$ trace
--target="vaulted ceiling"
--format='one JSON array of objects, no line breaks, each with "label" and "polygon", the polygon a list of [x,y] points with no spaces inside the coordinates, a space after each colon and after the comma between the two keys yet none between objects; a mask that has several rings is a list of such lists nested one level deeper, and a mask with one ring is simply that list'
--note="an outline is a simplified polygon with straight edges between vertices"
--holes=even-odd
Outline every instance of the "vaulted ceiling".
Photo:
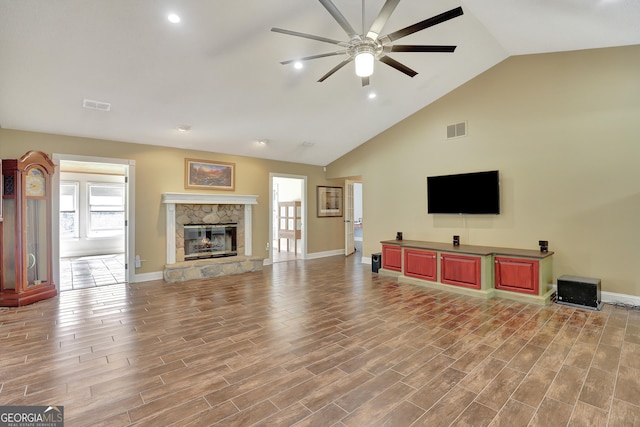
[{"label": "vaulted ceiling", "polygon": [[[342,60],[335,56],[307,61],[301,71],[279,61],[335,51],[335,45],[269,31],[275,27],[341,40],[349,38],[318,0],[52,0],[0,0],[0,126],[5,128],[208,151],[320,165],[327,164],[508,57],[517,55],[640,44],[640,2],[636,0],[491,0],[439,1],[401,0],[382,32],[388,33],[462,5],[463,15],[403,38],[401,43],[458,45],[454,53],[391,53],[392,57],[418,72],[413,79],[377,61],[370,85],[363,87],[351,63],[321,83],[316,81]],[[332,1],[356,30],[360,31],[363,19],[361,0],[336,0]],[[385,0],[365,0],[364,27],[370,26]],[[110,103],[110,111],[82,108],[85,99]],[[173,12],[181,17],[179,24],[170,23],[166,17]],[[191,127],[187,133],[177,130],[180,125]]]}]

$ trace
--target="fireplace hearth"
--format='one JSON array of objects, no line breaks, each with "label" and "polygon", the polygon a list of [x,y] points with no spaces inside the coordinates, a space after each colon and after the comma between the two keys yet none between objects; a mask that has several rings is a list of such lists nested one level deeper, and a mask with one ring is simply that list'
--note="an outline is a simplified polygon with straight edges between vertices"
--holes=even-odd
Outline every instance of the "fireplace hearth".
[{"label": "fireplace hearth", "polygon": [[227,257],[237,255],[237,223],[228,223],[226,224],[200,224],[184,225],[184,260],[188,260]]}]

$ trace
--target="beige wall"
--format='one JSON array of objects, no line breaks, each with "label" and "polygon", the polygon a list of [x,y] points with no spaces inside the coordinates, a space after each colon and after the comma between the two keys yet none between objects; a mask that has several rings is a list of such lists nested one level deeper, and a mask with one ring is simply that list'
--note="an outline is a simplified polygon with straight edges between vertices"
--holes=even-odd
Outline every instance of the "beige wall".
[{"label": "beige wall", "polygon": [[[184,157],[237,162],[236,194],[259,194],[259,205],[255,206],[253,247],[254,254],[267,257],[264,247],[268,239],[269,172],[308,176],[308,253],[343,249],[343,218],[315,218],[315,185],[342,185],[342,181],[324,179],[361,175],[363,183],[364,255],[380,251],[379,241],[394,238],[396,231],[403,231],[405,238],[449,242],[453,234],[460,234],[463,243],[535,249],[539,239],[549,240],[554,254],[554,275],[571,274],[602,278],[603,290],[640,296],[640,134],[637,125],[640,112],[640,46],[512,57],[329,165],[327,174],[315,166],[135,144],[0,129],[0,158],[15,158],[32,149],[53,153],[132,159],[136,161],[136,253],[148,261],[136,273],[161,271],[165,258],[164,211],[159,199],[162,192],[191,192],[183,188]],[[502,213],[497,216],[439,216],[426,214],[426,176],[493,169],[501,170]],[[468,137],[445,140],[445,125],[468,120]]]},{"label": "beige wall", "polygon": [[258,205],[254,206],[252,246],[254,255],[268,258],[268,253],[265,248],[269,238],[269,173],[277,173],[307,176],[308,212],[308,254],[344,249],[344,227],[343,218],[316,218],[315,189],[317,185],[339,185],[342,181],[326,180],[322,167],[308,165],[169,148],[92,139],[0,129],[0,158],[16,158],[31,150],[40,150],[50,155],[54,153],[61,154],[91,156],[134,160],[136,173],[135,204],[136,240],[135,251],[145,262],[136,270],[137,274],[162,271],[165,261],[165,211],[160,199],[163,192],[198,192],[184,189],[184,158],[211,159],[236,163],[236,188],[234,194],[258,195]]},{"label": "beige wall", "polygon": [[[538,240],[549,240],[554,256],[554,278],[566,274],[601,278],[604,291],[640,296],[640,46],[512,57],[329,165],[327,177],[362,175],[363,186],[364,254],[381,251],[379,241],[394,238],[396,231],[403,231],[405,239],[450,242],[453,234],[459,234],[464,244],[536,249]],[[501,177],[501,214],[496,216],[476,216],[430,215],[426,214],[426,176],[477,171],[499,169]],[[446,140],[446,125],[467,120],[468,137]]]}]

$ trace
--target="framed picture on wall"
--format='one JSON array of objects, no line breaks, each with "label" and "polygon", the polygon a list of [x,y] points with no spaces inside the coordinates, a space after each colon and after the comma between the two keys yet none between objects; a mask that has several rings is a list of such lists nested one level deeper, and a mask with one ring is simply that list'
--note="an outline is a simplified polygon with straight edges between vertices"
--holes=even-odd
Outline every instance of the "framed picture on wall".
[{"label": "framed picture on wall", "polygon": [[235,190],[235,163],[193,159],[185,158],[185,188],[190,189],[225,190]]},{"label": "framed picture on wall", "polygon": [[343,188],[341,187],[317,186],[317,217],[343,217]]}]

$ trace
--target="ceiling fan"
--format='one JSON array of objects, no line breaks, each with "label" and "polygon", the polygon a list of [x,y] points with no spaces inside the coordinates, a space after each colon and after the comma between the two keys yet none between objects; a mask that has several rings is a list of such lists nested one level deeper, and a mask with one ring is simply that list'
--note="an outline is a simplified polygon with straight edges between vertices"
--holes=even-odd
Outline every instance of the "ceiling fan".
[{"label": "ceiling fan", "polygon": [[280,62],[283,65],[331,56],[346,56],[345,59],[320,78],[317,82],[322,82],[349,63],[355,61],[356,74],[362,79],[362,86],[370,84],[370,77],[373,73],[374,61],[377,60],[413,78],[418,73],[405,65],[389,57],[386,53],[395,52],[444,52],[451,53],[455,51],[456,46],[446,45],[405,45],[391,44],[396,40],[462,15],[463,11],[461,7],[455,8],[383,36],[380,33],[398,4],[400,0],[387,0],[372,24],[368,32],[364,35],[364,4],[365,0],[362,0],[362,6],[363,34],[358,34],[334,4],[331,0],[318,0],[349,36],[349,41],[341,41],[319,36],[274,27],[270,31],[337,45],[345,48],[337,51],[294,59]]}]

